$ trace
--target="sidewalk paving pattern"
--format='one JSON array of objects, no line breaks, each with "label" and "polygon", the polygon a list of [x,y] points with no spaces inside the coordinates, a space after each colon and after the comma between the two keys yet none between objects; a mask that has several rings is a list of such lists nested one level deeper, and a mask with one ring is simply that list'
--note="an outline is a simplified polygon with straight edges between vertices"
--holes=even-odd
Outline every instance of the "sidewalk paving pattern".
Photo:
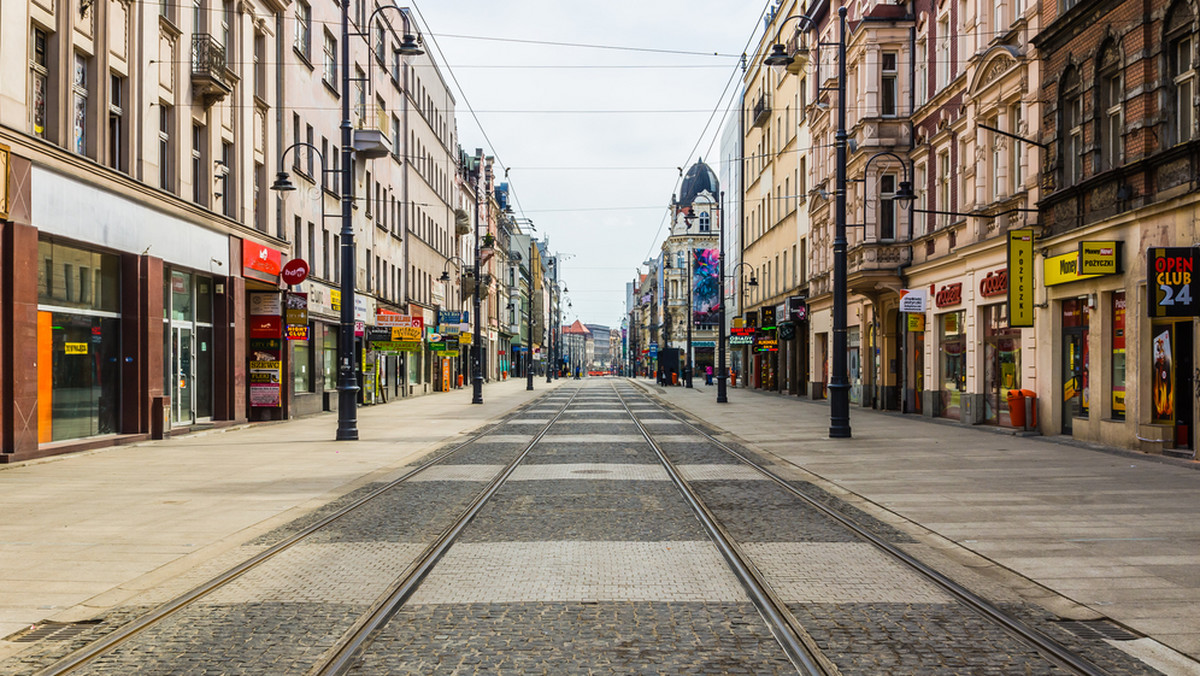
[{"label": "sidewalk paving pattern", "polygon": [[[1096,613],[1119,622],[1196,659],[1200,659],[1200,524],[1191,514],[1200,502],[1200,475],[1194,467],[1121,452],[1092,450],[1042,439],[1003,436],[965,427],[854,408],[852,440],[829,440],[827,405],[731,388],[728,404],[715,405],[715,388],[662,388],[642,381],[676,407],[812,474],[809,479],[886,521],[915,523]],[[528,393],[522,380],[487,384],[484,406],[470,406],[470,389],[359,409],[359,443],[332,443],[333,415],[233,429],[15,465],[0,469],[0,508],[11,517],[0,525],[0,638],[42,620],[81,621],[149,590],[182,592],[197,581],[195,572],[242,554],[253,539],[355,489],[387,479],[440,444],[546,392],[545,383]],[[525,468],[513,480],[601,478],[663,481],[658,469],[590,463],[583,447],[577,463]],[[698,458],[685,470],[693,480],[752,478]],[[600,426],[611,406],[577,407],[575,423]],[[838,553],[810,547],[803,552],[784,549],[764,553],[819,562]],[[533,407],[513,423],[535,426],[552,411]],[[618,444],[632,440],[632,430],[621,427],[596,443]],[[477,480],[475,472],[449,470],[437,480]],[[562,435],[545,439],[550,445],[583,442],[580,436]],[[518,561],[537,554],[516,546],[504,555]],[[672,433],[673,422],[650,421],[657,433]],[[21,646],[0,641],[0,660]],[[1195,667],[1176,658],[1168,674]],[[563,556],[595,556],[566,546]],[[501,442],[522,443],[530,438],[515,433]],[[1047,593],[1046,604],[1064,603]],[[519,579],[507,586],[519,594]]]}]

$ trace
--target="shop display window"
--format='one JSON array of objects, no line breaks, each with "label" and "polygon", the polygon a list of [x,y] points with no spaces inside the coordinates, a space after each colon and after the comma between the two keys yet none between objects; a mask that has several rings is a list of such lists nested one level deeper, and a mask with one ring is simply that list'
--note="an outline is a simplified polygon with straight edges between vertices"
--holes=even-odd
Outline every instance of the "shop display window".
[{"label": "shop display window", "polygon": [[119,312],[119,257],[43,240],[39,244],[39,306],[37,332],[38,354],[38,430],[40,443],[118,433],[120,393],[121,324]]},{"label": "shop display window", "polygon": [[337,389],[338,339],[337,327],[322,324],[322,367],[325,391],[333,391]]},{"label": "shop display window", "polygon": [[1125,419],[1126,361],[1125,335],[1126,305],[1125,292],[1121,291],[1112,294],[1111,331],[1111,343],[1112,347],[1111,364],[1112,371],[1111,376],[1111,418],[1116,419]]},{"label": "shop display window", "polygon": [[985,419],[988,423],[1010,426],[1011,422],[1008,401],[1010,392],[1021,389],[1020,371],[1021,367],[1020,328],[1009,328],[1008,309],[1007,304],[997,304],[983,307],[984,347],[984,379]]},{"label": "shop display window", "polygon": [[939,338],[940,373],[942,396],[942,415],[949,418],[961,419],[962,396],[966,388],[966,341],[963,310],[939,315],[938,320]]}]

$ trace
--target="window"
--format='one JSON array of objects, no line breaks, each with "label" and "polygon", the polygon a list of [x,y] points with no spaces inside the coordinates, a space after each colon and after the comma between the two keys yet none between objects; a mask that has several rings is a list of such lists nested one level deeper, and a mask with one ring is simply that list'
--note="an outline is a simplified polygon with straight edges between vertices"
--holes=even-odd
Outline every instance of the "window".
[{"label": "window", "polygon": [[160,101],[159,158],[159,174],[160,188],[167,191],[175,191],[173,166],[174,168],[174,152],[173,139],[171,134],[172,128],[172,117],[173,107]]},{"label": "window", "polygon": [[266,204],[262,197],[263,186],[266,180],[266,168],[264,164],[260,162],[255,162],[254,175],[254,186],[253,184],[254,196],[253,210],[255,221],[254,225],[256,229],[262,232],[266,232]]},{"label": "window", "polygon": [[379,20],[376,25],[374,51],[375,57],[380,64],[386,64],[386,29],[383,21]]},{"label": "window", "polygon": [[311,178],[315,175],[315,153],[312,151],[315,146],[315,134],[314,129],[311,124],[306,124],[306,141],[308,145],[304,148],[307,159],[306,166],[307,172],[307,176]]},{"label": "window", "polygon": [[365,206],[365,216],[371,219],[373,215],[371,194],[372,178],[371,171],[366,171],[365,180],[364,186],[365,186],[366,199],[364,200]]},{"label": "window", "polygon": [[[322,137],[321,142],[321,155],[327,163],[329,156],[329,145],[327,137]],[[323,190],[328,190],[329,187],[327,179],[329,172],[322,170],[320,178],[320,183]]]},{"label": "window", "polygon": [[936,78],[936,87],[938,91],[949,83],[950,76],[950,67],[951,59],[949,21],[948,15],[944,15],[937,21],[936,48],[937,53],[935,58]]},{"label": "window", "polygon": [[1099,127],[1101,158],[1101,170],[1111,169],[1120,165],[1123,152],[1122,133],[1123,120],[1122,111],[1123,90],[1119,55],[1113,47],[1104,52],[1101,62],[1101,72],[1098,79],[1099,87]]},{"label": "window", "polygon": [[1062,166],[1063,186],[1073,185],[1082,179],[1083,127],[1082,98],[1078,70],[1070,69],[1062,79],[1061,110],[1062,129],[1061,134],[1061,144],[1063,155]]},{"label": "window", "polygon": [[119,171],[127,171],[127,161],[125,155],[125,128],[123,103],[125,98],[125,87],[126,79],[114,74],[110,78],[108,122],[108,155],[107,160],[110,167]]},{"label": "window", "polygon": [[[1004,187],[1001,179],[1003,170],[1004,153],[1004,137],[997,132],[990,132],[990,160],[989,164],[990,178],[990,198],[994,201],[1002,199],[1004,192]],[[997,117],[987,119],[986,125],[999,130],[999,121]]]},{"label": "window", "polygon": [[325,31],[324,40],[323,80],[325,84],[336,91],[338,78],[337,55],[337,41],[330,32]]},{"label": "window", "polygon": [[84,54],[76,52],[74,56],[74,65],[72,86],[73,98],[73,139],[72,148],[76,153],[86,155],[87,151],[88,85],[88,58]]},{"label": "window", "polygon": [[234,21],[233,2],[230,0],[225,0],[222,4],[221,29],[221,41],[222,45],[225,49],[227,59],[232,60],[235,43],[233,32],[234,28]]},{"label": "window", "polygon": [[885,52],[882,55],[881,74],[880,111],[883,116],[895,116],[897,112],[898,91],[897,70],[897,52]]},{"label": "window", "polygon": [[355,114],[357,126],[361,127],[365,119],[366,112],[365,107],[365,85],[366,77],[362,69],[356,66],[355,70],[354,93],[354,97],[352,102],[353,108],[353,114]]},{"label": "window", "polygon": [[1008,25],[1005,20],[1005,3],[999,0],[994,0],[993,5],[993,14],[992,18],[993,24],[993,30],[992,39],[996,38],[1003,34],[1006,30]]},{"label": "window", "polygon": [[927,101],[928,77],[928,46],[926,40],[923,38],[916,42],[914,61],[914,93],[915,103],[918,107]]},{"label": "window", "polygon": [[[1009,174],[1010,194],[1015,194],[1021,190],[1023,183],[1021,174],[1023,161],[1024,142],[1016,139],[1009,140],[1010,156]],[[1022,109],[1019,101],[1012,104],[1009,109],[1010,132],[1015,135],[1022,136]]]},{"label": "window", "polygon": [[[938,155],[938,168],[936,201],[933,209],[940,211],[952,211],[950,202],[951,186],[950,180],[951,172],[950,154],[948,150],[943,150]],[[948,224],[949,218],[947,214],[937,214],[936,221],[939,228]]]},{"label": "window", "polygon": [[1173,114],[1170,119],[1172,141],[1176,143],[1187,141],[1193,137],[1195,121],[1195,71],[1193,67],[1193,37],[1189,34],[1183,34],[1170,40],[1168,57],[1170,62],[1169,71],[1174,86],[1173,99]]},{"label": "window", "polygon": [[206,197],[206,173],[204,169],[205,128],[198,124],[193,124],[193,145],[191,155],[192,159],[191,176],[193,183],[193,201],[199,204],[203,204]]},{"label": "window", "polygon": [[[298,146],[301,140],[300,132],[301,124],[299,115],[293,112],[293,145]],[[292,150],[293,168],[298,173],[301,169],[301,155],[300,148],[297,147]]]},{"label": "window", "polygon": [[294,49],[307,60],[310,59],[311,51],[311,7],[305,2],[301,0],[297,4],[296,11],[294,43]]},{"label": "window", "polygon": [[896,182],[896,176],[891,174],[880,175],[878,225],[878,236],[880,240],[894,240],[896,236],[896,206],[895,202]]},{"label": "window", "polygon": [[699,215],[699,232],[706,233],[711,232],[711,218],[709,212],[704,212]]},{"label": "window", "polygon": [[329,231],[322,229],[322,270],[321,277],[326,280],[330,279],[330,246]]},{"label": "window", "polygon": [[264,35],[260,33],[255,33],[254,40],[253,66],[254,76],[254,92],[256,96],[265,101],[267,97],[266,89],[267,85],[266,64],[266,39]]},{"label": "window", "polygon": [[49,82],[50,78],[48,40],[46,31],[35,28],[33,32],[30,65],[31,75],[32,127],[34,135],[43,139],[48,139],[47,124],[51,116],[48,111],[49,105]]},{"label": "window", "polygon": [[234,192],[237,182],[231,175],[235,166],[235,151],[232,143],[222,142],[222,156],[220,169],[218,176],[221,183],[222,205],[222,213],[226,216],[232,218],[236,216],[236,201]]},{"label": "window", "polygon": [[314,264],[316,257],[315,244],[316,246],[315,225],[312,221],[307,224],[307,233],[308,237],[307,242],[307,261],[310,267]]}]

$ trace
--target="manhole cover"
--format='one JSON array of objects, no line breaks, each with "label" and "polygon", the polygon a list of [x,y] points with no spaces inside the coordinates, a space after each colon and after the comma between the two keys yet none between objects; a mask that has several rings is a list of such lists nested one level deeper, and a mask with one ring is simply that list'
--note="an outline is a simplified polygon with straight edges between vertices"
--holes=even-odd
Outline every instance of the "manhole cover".
[{"label": "manhole cover", "polygon": [[1082,639],[1089,640],[1102,640],[1106,639],[1121,641],[1135,640],[1142,637],[1138,634],[1118,625],[1109,620],[1090,620],[1086,621],[1070,620],[1057,620],[1055,624]]},{"label": "manhole cover", "polygon": [[39,623],[17,632],[4,639],[7,641],[21,643],[30,643],[44,640],[57,641],[69,640],[86,630],[100,623],[100,619],[73,623],[47,622]]}]

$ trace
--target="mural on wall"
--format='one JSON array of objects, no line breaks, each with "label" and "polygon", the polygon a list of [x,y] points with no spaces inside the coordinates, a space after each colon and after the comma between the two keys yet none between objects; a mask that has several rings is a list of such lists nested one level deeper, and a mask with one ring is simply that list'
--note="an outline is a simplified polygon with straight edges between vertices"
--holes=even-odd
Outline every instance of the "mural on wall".
[{"label": "mural on wall", "polygon": [[693,284],[692,295],[693,320],[695,324],[707,323],[716,324],[719,320],[720,286],[720,251],[716,249],[693,249],[693,259],[692,280]]}]

